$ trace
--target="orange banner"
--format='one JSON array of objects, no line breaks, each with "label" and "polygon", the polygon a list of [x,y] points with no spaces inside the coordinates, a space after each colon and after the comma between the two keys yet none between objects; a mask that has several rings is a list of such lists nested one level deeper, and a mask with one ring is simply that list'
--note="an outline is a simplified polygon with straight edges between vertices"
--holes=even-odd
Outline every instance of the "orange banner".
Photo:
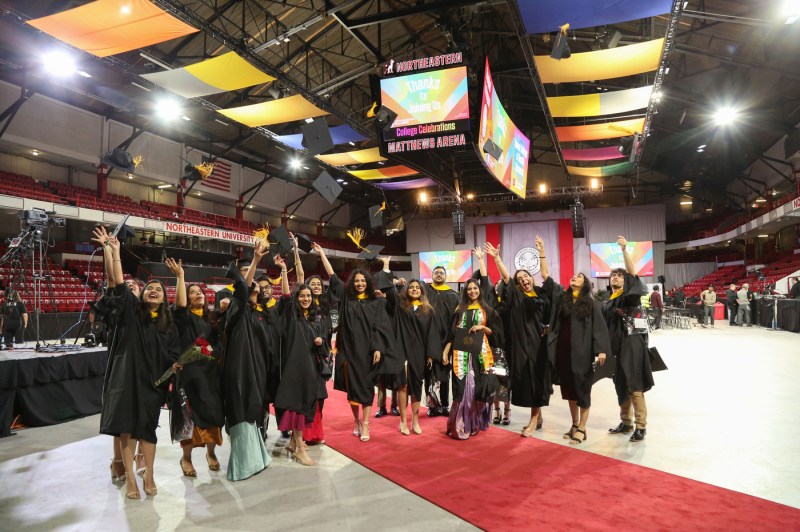
[{"label": "orange banner", "polygon": [[641,118],[614,122],[600,123],[586,125],[555,127],[559,142],[567,142],[597,140],[630,136],[642,132],[644,125],[645,118]]}]

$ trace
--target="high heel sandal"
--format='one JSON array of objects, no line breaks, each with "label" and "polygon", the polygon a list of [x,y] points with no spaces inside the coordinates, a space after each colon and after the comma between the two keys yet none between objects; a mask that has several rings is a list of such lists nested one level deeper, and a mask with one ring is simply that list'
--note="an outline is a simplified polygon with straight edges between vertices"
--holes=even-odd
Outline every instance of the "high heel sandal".
[{"label": "high heel sandal", "polygon": [[197,478],[197,473],[192,464],[190,462],[189,464],[192,468],[187,470],[184,466],[185,461],[183,457],[181,457],[179,462],[182,472],[185,477],[193,478]]},{"label": "high heel sandal", "polygon": [[420,426],[419,427],[419,422],[417,419],[416,425],[412,420],[412,432],[417,435],[421,435],[422,434],[422,430]]},{"label": "high heel sandal", "polygon": [[359,437],[360,437],[361,433],[361,424],[360,420],[354,420],[355,426],[354,425],[353,435]]},{"label": "high heel sandal", "polygon": [[[582,430],[576,427],[575,431],[574,431],[572,436],[570,436],[570,444],[579,444],[587,440],[588,438],[585,430],[586,429]],[[575,437],[575,433],[579,433],[583,434],[583,439]]]},{"label": "high heel sandal", "polygon": [[493,424],[497,425],[500,424],[501,420],[501,417],[499,408],[496,408],[495,411],[495,415],[492,420]]},{"label": "high heel sandal", "polygon": [[[136,500],[140,499],[140,493],[138,488],[138,484],[136,483],[135,476],[132,477],[136,486],[136,491],[127,491],[126,496],[127,499],[131,499]],[[125,480],[127,489],[130,490],[127,486],[128,476],[128,472],[125,475]]]},{"label": "high heel sandal", "polygon": [[[116,460],[112,459],[110,466],[111,476],[111,480],[115,483],[120,482],[124,482],[125,480],[124,464],[123,460]],[[118,475],[115,470],[115,464],[123,464],[123,473]]]},{"label": "high heel sandal", "polygon": [[293,459],[297,462],[303,465],[308,466],[312,466],[316,465],[316,461],[315,463],[307,454],[303,453],[303,456],[297,455],[299,454],[294,454]]},{"label": "high heel sandal", "polygon": [[539,417],[538,417],[536,425],[535,430],[541,430],[543,425],[543,417],[540,412],[540,414]]},{"label": "high heel sandal", "polygon": [[146,466],[142,464],[144,463],[144,459],[143,454],[139,453],[134,455],[134,460],[135,464],[136,474],[141,477],[144,477],[146,470]]},{"label": "high heel sandal", "polygon": [[524,438],[532,438],[533,436],[533,429],[529,426],[527,426],[523,428],[521,432],[521,436]]},{"label": "high heel sandal", "polygon": [[563,434],[563,439],[571,439],[573,436],[576,429],[578,429],[578,425],[574,424],[573,424],[568,432]]},{"label": "high heel sandal", "polygon": [[510,423],[510,408],[505,408],[504,410],[504,414],[502,420],[502,424],[507,427]]},{"label": "high heel sandal", "polygon": [[[207,452],[206,457],[208,465],[210,471],[219,471],[220,469],[220,465],[218,460],[216,456],[215,455],[211,456]],[[212,457],[216,463],[212,463],[211,461]]]},{"label": "high heel sandal", "polygon": [[366,442],[370,440],[369,426],[369,422],[362,422],[361,425],[361,434],[360,439],[362,442]]},{"label": "high heel sandal", "polygon": [[410,432],[406,423],[402,422],[401,422],[399,426],[400,433],[406,436],[410,435]]}]

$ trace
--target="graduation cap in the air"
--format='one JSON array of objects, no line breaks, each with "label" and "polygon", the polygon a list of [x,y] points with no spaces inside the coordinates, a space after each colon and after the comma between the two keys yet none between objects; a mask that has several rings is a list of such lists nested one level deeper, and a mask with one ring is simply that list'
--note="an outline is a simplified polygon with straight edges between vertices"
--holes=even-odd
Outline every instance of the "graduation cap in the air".
[{"label": "graduation cap in the air", "polygon": [[383,227],[384,223],[384,213],[386,204],[384,203],[380,205],[376,205],[369,207],[369,217],[370,227],[374,229]]},{"label": "graduation cap in the air", "polygon": [[312,155],[317,155],[330,150],[335,146],[325,118],[321,117],[300,126],[303,134],[302,144],[308,151]]},{"label": "graduation cap in the air", "polygon": [[332,204],[343,190],[341,186],[336,181],[327,171],[323,171],[314,181],[312,184],[313,188],[327,201]]},{"label": "graduation cap in the air", "polygon": [[306,253],[310,253],[312,249],[312,241],[307,235],[300,233],[295,233],[295,237],[297,238],[297,244],[300,250]]},{"label": "graduation cap in the air", "polygon": [[268,241],[270,244],[270,252],[272,255],[279,254],[285,257],[292,254],[293,246],[286,228],[284,224],[269,232]]},{"label": "graduation cap in the air", "polygon": [[376,260],[385,246],[381,245],[370,244],[360,252],[357,258],[365,260],[369,262]]},{"label": "graduation cap in the air", "polygon": [[492,139],[487,139],[487,140],[483,147],[483,151],[488,154],[496,160],[499,160],[502,156],[503,152],[501,148],[495,143],[494,143]]}]

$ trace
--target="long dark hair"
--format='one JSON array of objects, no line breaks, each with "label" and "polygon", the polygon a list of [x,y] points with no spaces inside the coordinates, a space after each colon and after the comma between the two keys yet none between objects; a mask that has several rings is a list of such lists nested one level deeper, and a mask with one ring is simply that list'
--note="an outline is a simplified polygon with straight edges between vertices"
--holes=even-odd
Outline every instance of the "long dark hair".
[{"label": "long dark hair", "polygon": [[[326,293],[324,284],[322,279],[320,275],[315,274],[310,276],[305,279],[305,284],[310,286],[310,281],[313,279],[318,279],[322,287],[322,292],[319,297],[319,302],[318,304],[319,310],[322,314],[326,315],[330,314],[329,294]],[[314,296],[312,290],[312,299]]]},{"label": "long dark hair", "polygon": [[196,283],[191,283],[186,286],[187,307],[191,312],[191,303],[189,300],[189,292],[192,287],[196,287],[203,293],[204,297],[204,304],[202,308],[202,319],[210,322],[210,317],[207,303],[205,299],[205,293],[200,285]]},{"label": "long dark hair", "polygon": [[578,318],[585,318],[591,315],[592,311],[592,296],[591,283],[585,274],[579,273],[583,278],[583,285],[579,291],[578,297],[574,299],[572,293],[572,288],[568,286],[561,294],[558,304],[559,306],[559,315],[563,317],[569,317],[573,315]]},{"label": "long dark hair", "polygon": [[419,300],[421,304],[419,311],[425,315],[429,315],[433,312],[433,308],[430,304],[427,297],[421,281],[417,279],[411,279],[406,285],[400,296],[402,307],[407,310],[413,307],[413,301],[408,294],[408,287],[413,283],[417,283],[420,287],[421,294]]},{"label": "long dark hair", "polygon": [[[314,303],[313,298],[313,293],[307,284],[303,283],[296,286],[292,298],[293,304],[293,308],[297,317],[302,320],[306,320],[310,322],[315,322],[319,313],[319,306]],[[311,304],[308,310],[308,315],[304,315],[304,311],[299,302],[300,291],[307,290],[311,293]]]},{"label": "long dark hair", "polygon": [[[462,290],[460,303],[457,309],[458,313],[466,312],[470,302],[467,292],[468,289],[471,284],[475,284],[480,291],[480,283],[476,279],[470,278],[465,284]],[[476,301],[480,306],[482,311],[485,312],[486,308],[484,304],[483,299],[480,294]]]},{"label": "long dark hair", "polygon": [[147,287],[152,284],[157,284],[161,285],[163,292],[163,300],[157,310],[158,315],[155,320],[156,329],[161,332],[167,332],[173,323],[173,317],[168,304],[168,298],[166,288],[164,284],[159,280],[153,279],[144,284],[140,292],[138,311],[139,315],[143,322],[151,321],[150,314],[150,309],[149,304],[144,301],[144,294]]},{"label": "long dark hair", "polygon": [[366,283],[365,293],[369,299],[375,299],[373,278],[371,276],[366,270],[360,268],[352,271],[352,272],[347,282],[346,289],[346,294],[349,299],[357,299],[358,294],[354,287],[355,277],[356,275],[360,274],[364,276]]}]

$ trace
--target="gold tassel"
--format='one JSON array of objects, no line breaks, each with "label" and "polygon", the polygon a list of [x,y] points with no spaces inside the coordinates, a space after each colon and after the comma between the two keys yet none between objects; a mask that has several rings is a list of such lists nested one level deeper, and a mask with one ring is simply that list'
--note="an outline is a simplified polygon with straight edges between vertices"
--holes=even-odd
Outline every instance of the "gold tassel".
[{"label": "gold tassel", "polygon": [[133,158],[134,169],[138,169],[140,167],[143,161],[144,160],[142,155],[138,155]]},{"label": "gold tassel", "polygon": [[375,214],[376,217],[380,212],[387,210],[386,209],[386,203],[387,202],[383,201],[379,209]]},{"label": "gold tassel", "polygon": [[564,35],[567,35],[567,30],[569,29],[570,25],[571,24],[567,23],[561,26],[560,27],[560,33]]},{"label": "gold tassel", "polygon": [[369,118],[374,118],[375,116],[375,111],[377,107],[377,102],[373,102],[372,106],[371,107],[367,112],[366,117]]},{"label": "gold tassel", "polygon": [[355,229],[348,230],[346,234],[355,245],[359,249],[363,250],[366,249],[361,246],[361,242],[365,236],[365,231],[360,228],[353,228]]},{"label": "gold tassel", "polygon": [[266,224],[262,224],[259,228],[255,230],[253,234],[254,240],[253,244],[256,249],[260,247],[263,244],[268,244],[269,226]]},{"label": "gold tassel", "polygon": [[195,166],[195,168],[201,176],[201,180],[204,180],[209,177],[212,172],[214,168],[214,164],[210,162],[205,162]]}]

